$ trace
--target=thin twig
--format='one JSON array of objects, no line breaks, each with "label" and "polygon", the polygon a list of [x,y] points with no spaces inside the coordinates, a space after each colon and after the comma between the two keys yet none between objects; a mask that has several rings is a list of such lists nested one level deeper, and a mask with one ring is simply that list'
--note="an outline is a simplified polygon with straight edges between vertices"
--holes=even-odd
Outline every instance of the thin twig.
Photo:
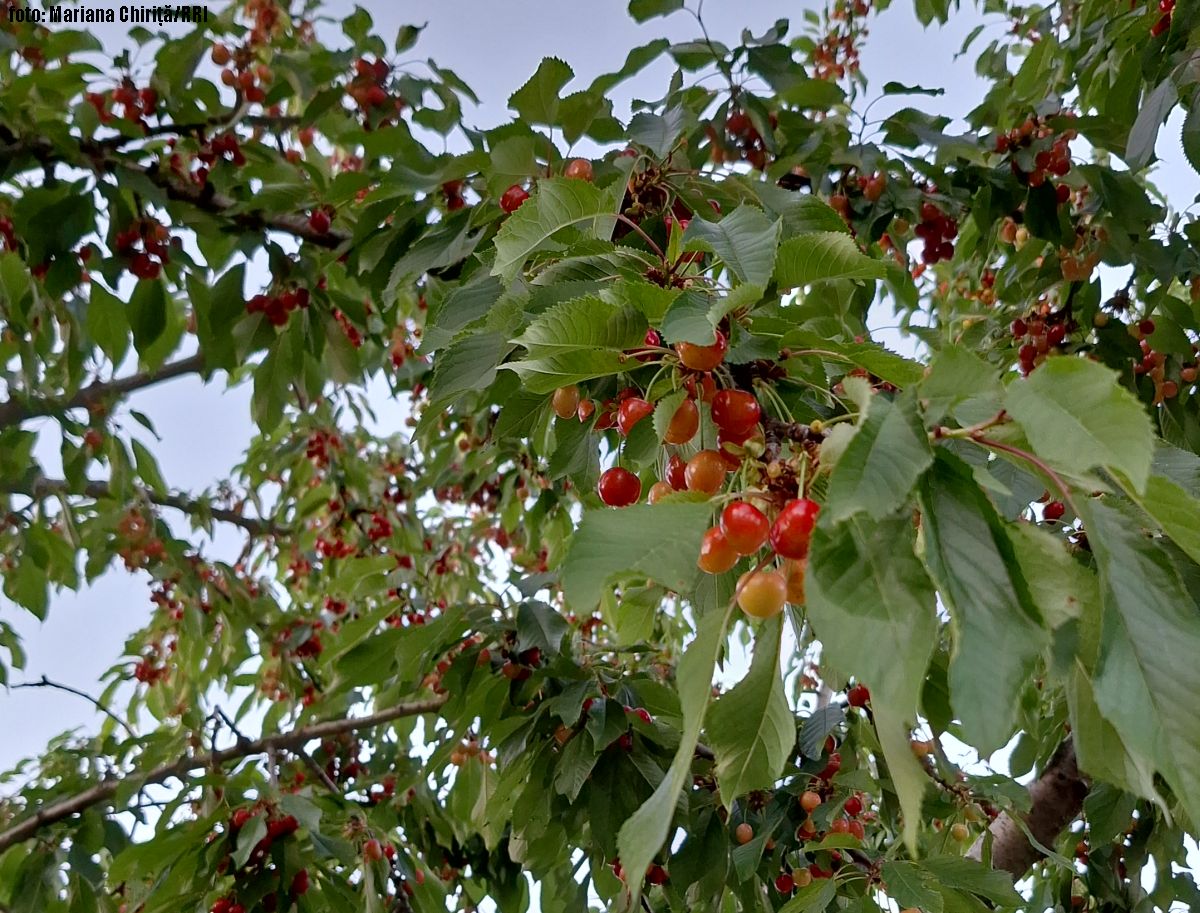
[{"label": "thin twig", "polygon": [[1035,455],[1020,448],[990,439],[978,433],[971,435],[969,439],[982,446],[1009,453],[1027,461],[1035,466],[1051,479],[1062,495],[1065,502],[1075,510],[1075,506],[1073,502],[1068,488],[1058,474],[1043,461]]},{"label": "thin twig", "polygon": [[14,689],[39,688],[48,688],[65,692],[82,698],[88,701],[122,727],[130,737],[137,738],[138,734],[130,724],[121,718],[101,701],[97,698],[83,691],[59,682],[54,681],[43,675],[40,680],[33,682],[24,682],[10,686]]}]

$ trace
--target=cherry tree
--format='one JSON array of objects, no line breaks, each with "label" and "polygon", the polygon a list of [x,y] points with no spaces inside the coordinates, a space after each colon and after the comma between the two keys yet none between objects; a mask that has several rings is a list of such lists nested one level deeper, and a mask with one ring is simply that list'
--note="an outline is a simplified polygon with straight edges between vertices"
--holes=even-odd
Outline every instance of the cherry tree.
[{"label": "cherry tree", "polygon": [[[881,2],[842,0],[726,46],[682,0],[630,0],[636,21],[693,14],[695,41],[652,40],[585,86],[553,49],[509,99],[509,123],[475,130],[470,86],[439,64],[406,65],[420,28],[383,39],[364,9],[243,0],[178,35],[132,31],[144,53],[114,57],[87,30],[11,14],[0,24],[0,513],[2,681],[23,683],[13,612],[52,613],[57,596],[109,573],[132,573],[150,592],[144,623],[91,699],[106,715],[96,731],[62,738],[5,778],[0,810],[0,911],[381,911],[583,909],[828,911],[1163,910],[1200,903],[1184,854],[1200,818],[1200,422],[1196,403],[1200,222],[1170,207],[1148,179],[1161,126],[1182,107],[1182,152],[1200,169],[1196,9],[1162,2],[988,3],[964,47],[989,87],[958,133],[930,87],[870,82],[857,57]],[[254,437],[215,490],[180,491],[131,425],[139,391],[187,376],[249,388]],[[622,120],[610,91],[664,60],[675,74]],[[408,427],[378,431],[367,384],[405,403]],[[886,348],[870,332],[894,309],[916,354]],[[915,0],[934,54],[950,3]],[[212,548],[216,527],[239,537],[236,557]],[[1005,775],[980,764],[1005,747]]]}]

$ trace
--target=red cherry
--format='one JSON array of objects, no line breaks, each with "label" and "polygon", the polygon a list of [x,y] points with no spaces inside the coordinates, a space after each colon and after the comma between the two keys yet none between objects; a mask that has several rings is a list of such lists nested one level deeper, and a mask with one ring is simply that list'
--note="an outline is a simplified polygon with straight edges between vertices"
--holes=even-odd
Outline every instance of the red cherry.
[{"label": "red cherry", "polygon": [[641,481],[635,474],[621,467],[613,467],[601,475],[597,489],[602,502],[609,506],[620,507],[631,505],[640,499],[641,491]]},{"label": "red cherry", "polygon": [[720,518],[720,528],[730,546],[740,555],[749,555],[758,551],[767,539],[770,527],[767,517],[755,506],[743,501],[730,503],[723,511]]},{"label": "red cherry", "polygon": [[377,861],[383,858],[383,850],[380,843],[377,839],[371,838],[364,843],[362,853],[364,860],[369,862],[373,861]]},{"label": "red cherry", "polygon": [[739,844],[744,845],[754,839],[754,831],[752,827],[749,823],[743,822],[736,827],[735,832],[735,838]]},{"label": "red cherry", "polygon": [[816,792],[811,790],[807,790],[800,796],[800,804],[804,811],[810,814],[823,803],[821,796]]},{"label": "red cherry", "polygon": [[777,891],[782,894],[790,894],[794,888],[794,881],[791,875],[787,873],[783,873],[776,877],[774,884]]},{"label": "red cherry", "polygon": [[833,752],[829,757],[826,765],[817,775],[818,778],[824,780],[830,780],[840,771],[841,763],[841,755],[837,752]]},{"label": "red cherry", "polygon": [[249,808],[237,808],[234,812],[231,818],[231,828],[235,830],[239,830],[254,816]]},{"label": "red cherry", "polygon": [[1043,511],[1044,518],[1048,521],[1058,521],[1064,516],[1066,509],[1065,504],[1060,501],[1051,501],[1044,506]]},{"label": "red cherry", "polygon": [[331,224],[331,219],[328,213],[322,209],[317,209],[312,212],[309,217],[309,226],[311,230],[317,234],[325,234],[330,230]]},{"label": "red cherry", "polygon": [[675,453],[668,459],[666,470],[666,480],[674,490],[681,491],[687,489],[686,478],[686,464],[684,460]]},{"label": "red cherry", "polygon": [[862,822],[856,819],[857,820],[851,820],[848,824],[848,832],[857,839],[861,841],[865,838],[865,828]]},{"label": "red cherry", "polygon": [[791,500],[779,514],[770,530],[770,542],[776,553],[784,557],[796,559],[806,557],[810,538],[820,510],[820,505],[806,498]]},{"label": "red cherry", "polygon": [[711,494],[715,493],[723,486],[727,470],[721,454],[714,450],[702,450],[689,460],[685,468],[685,480],[687,489],[691,491],[699,491]]},{"label": "red cherry", "polygon": [[699,411],[694,400],[689,398],[682,401],[670,420],[668,428],[664,436],[664,441],[669,444],[680,445],[685,444],[693,438],[699,429]]},{"label": "red cherry", "polygon": [[714,574],[724,573],[732,568],[738,560],[738,553],[730,545],[719,527],[712,527],[703,535],[698,561],[698,565],[705,573]]},{"label": "red cherry", "polygon": [[618,412],[617,423],[620,433],[627,436],[636,424],[653,413],[655,407],[650,403],[638,397],[632,397],[621,402]]},{"label": "red cherry", "polygon": [[845,834],[849,832],[849,828],[850,822],[845,818],[837,818],[832,821],[829,828],[830,832],[836,834]]},{"label": "red cherry", "polygon": [[847,701],[850,706],[855,707],[863,707],[870,701],[870,694],[868,688],[864,685],[860,683],[850,688],[847,695]]},{"label": "red cherry", "polygon": [[710,371],[717,367],[724,359],[728,346],[726,338],[720,331],[716,331],[714,344],[703,346],[685,342],[678,343],[675,348],[681,363],[689,369],[700,371]]},{"label": "red cherry", "polygon": [[856,794],[847,799],[843,807],[846,814],[852,817],[856,817],[862,812],[863,806],[862,800]]},{"label": "red cherry", "polygon": [[298,870],[293,878],[290,889],[290,896],[294,898],[305,894],[309,888],[309,878],[307,869],[302,868]]},{"label": "red cherry", "polygon": [[518,184],[514,184],[505,190],[500,199],[500,206],[503,211],[510,214],[514,212],[529,198],[530,194]]},{"label": "red cherry", "polygon": [[1156,326],[1153,320],[1149,318],[1147,318],[1140,321],[1137,326],[1140,333],[1144,336],[1151,336],[1155,331]]},{"label": "red cherry", "polygon": [[748,434],[761,420],[761,408],[752,394],[741,390],[722,389],[716,393],[712,402],[712,418],[717,427],[733,436]]},{"label": "red cherry", "polygon": [[648,869],[646,876],[646,880],[649,884],[658,886],[666,883],[670,879],[666,870],[661,865],[655,864]]}]

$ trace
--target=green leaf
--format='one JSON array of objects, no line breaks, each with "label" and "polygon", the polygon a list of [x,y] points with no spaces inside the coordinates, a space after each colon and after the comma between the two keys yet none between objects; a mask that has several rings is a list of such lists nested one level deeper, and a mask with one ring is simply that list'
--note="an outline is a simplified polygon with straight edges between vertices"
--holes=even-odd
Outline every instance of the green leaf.
[{"label": "green leaf", "polygon": [[1099,569],[1103,607],[1100,655],[1094,678],[1096,704],[1105,718],[1111,722],[1125,743],[1145,753],[1171,787],[1192,821],[1200,820],[1200,703],[1194,699],[1200,688],[1200,615],[1167,554],[1144,537],[1128,516],[1097,500],[1081,505],[1081,513]]},{"label": "green leaf", "polygon": [[780,288],[793,288],[836,279],[864,280],[886,278],[887,272],[885,264],[862,253],[853,238],[844,233],[821,231],[785,240],[780,246],[774,271],[775,281]]},{"label": "green leaf", "polygon": [[628,7],[629,14],[637,23],[642,23],[656,17],[663,16],[684,8],[684,0],[630,0]]},{"label": "green leaf", "polygon": [[508,363],[504,367],[517,373],[530,392],[547,393],[566,384],[628,371],[630,358],[623,353],[643,341],[646,324],[642,316],[631,307],[617,307],[593,296],[565,302],[540,315],[514,342],[528,350],[524,358]]},{"label": "green leaf", "polygon": [[996,511],[974,479],[970,466],[947,452],[941,452],[923,482],[921,500],[926,562],[954,621],[955,647],[949,674],[952,705],[962,724],[965,740],[985,757],[1009,741],[1017,715],[1018,697],[1050,639],[1015,559],[1015,550]]},{"label": "green leaf", "polygon": [[267,835],[267,815],[260,813],[248,821],[238,833],[235,851],[232,855],[232,863],[235,868],[239,868],[245,864],[257,843]]},{"label": "green leaf", "polygon": [[1172,76],[1167,76],[1146,96],[1128,137],[1124,158],[1132,171],[1137,171],[1145,167],[1153,156],[1159,130],[1178,98]]},{"label": "green leaf", "polygon": [[1019,907],[1024,901],[1015,890],[1010,876],[1005,872],[993,869],[974,860],[957,856],[930,856],[920,863],[921,867],[931,874],[938,884],[948,888],[970,892],[1004,907]]},{"label": "green leaf", "polygon": [[1139,401],[1119,384],[1116,372],[1089,360],[1078,358],[1051,358],[1024,380],[1016,380],[1008,387],[1006,409],[1022,427],[1036,454],[1048,460],[1079,471],[1101,466],[1121,471],[1130,479],[1136,491],[1144,491],[1155,446],[1149,418]]},{"label": "green leaf", "polygon": [[[429,388],[430,404],[448,404],[464,393],[485,388],[495,379],[497,368],[512,346],[501,332],[482,332],[464,337],[438,354]],[[436,411],[431,409],[427,414]]]},{"label": "green leaf", "polygon": [[394,44],[394,49],[397,54],[403,53],[411,49],[416,44],[421,32],[426,27],[427,23],[420,26],[410,24],[402,25],[399,29]]},{"label": "green leaf", "polygon": [[[733,602],[719,610],[710,610],[698,620],[696,636],[678,664],[677,686],[683,720],[680,742],[669,770],[652,795],[621,827],[618,838],[619,854],[632,895],[630,909],[637,906],[644,874],[670,833],[678,798],[684,784],[690,780],[693,758],[711,692],[712,677],[725,642],[725,631],[733,610]],[[679,505],[694,508],[701,505]]]},{"label": "green leaf", "polygon": [[828,735],[846,720],[845,710],[839,704],[830,704],[822,708],[818,708],[804,721],[797,740],[797,744],[802,756],[809,759],[818,757],[822,754],[824,743]]},{"label": "green leaf", "polygon": [[720,698],[710,712],[706,729],[716,758],[716,771],[722,800],[727,807],[751,790],[773,786],[780,776],[795,738],[795,723],[784,692],[781,674],[780,642],[783,614],[767,621],[758,629],[752,664],[745,678]]},{"label": "green leaf", "polygon": [[93,282],[86,314],[87,332],[114,365],[121,363],[128,348],[130,329],[123,304],[97,282]]},{"label": "green leaf", "polygon": [[590,182],[575,179],[556,178],[539,180],[536,192],[513,214],[506,219],[495,238],[496,258],[491,273],[511,282],[521,270],[528,256],[538,250],[559,248],[550,240],[556,232],[568,227],[590,223],[585,228],[593,238],[610,239],[614,222],[615,205],[610,195]]},{"label": "green leaf", "polygon": [[1128,492],[1133,499],[1158,523],[1163,531],[1195,562],[1200,564],[1200,500],[1187,493],[1183,488],[1166,478],[1156,475],[1149,478],[1143,495],[1139,497],[1136,492]]},{"label": "green leaf", "polygon": [[1200,173],[1200,99],[1193,97],[1193,101],[1188,107],[1187,113],[1182,126],[1180,141],[1185,155],[1194,170]]},{"label": "green leaf", "polygon": [[686,593],[691,590],[698,575],[696,560],[704,531],[711,525],[712,507],[706,503],[662,503],[654,505],[641,504],[619,509],[599,509],[585,512],[571,543],[562,571],[564,595],[576,611],[585,611],[598,604],[606,584],[617,575],[624,574],[644,576],[673,591]]},{"label": "green leaf", "polygon": [[874,342],[843,342],[809,330],[795,330],[786,333],[781,344],[790,349],[798,356],[810,353],[833,360],[844,361],[862,368],[874,375],[903,389],[921,381],[925,370],[922,364],[899,355]]},{"label": "green leaf", "polygon": [[894,512],[906,501],[920,477],[933,461],[933,454],[912,395],[903,395],[893,402],[883,395],[872,395],[866,416],[838,461],[830,480],[826,510],[835,522],[864,511],[878,520]]},{"label": "green leaf", "polygon": [[715,332],[724,313],[720,301],[712,301],[705,294],[694,291],[688,291],[674,301],[662,319],[661,330],[664,341],[670,344],[681,342],[688,342],[703,345],[712,345],[715,339]]},{"label": "green leaf", "polygon": [[129,324],[132,330],[134,345],[139,354],[144,355],[159,338],[166,328],[167,318],[167,301],[165,287],[161,281],[142,280],[137,283],[128,306]]},{"label": "green leaf", "polygon": [[905,840],[913,846],[920,818],[920,801],[927,778],[911,753],[906,723],[914,719],[926,669],[937,638],[936,596],[927,574],[913,551],[914,532],[911,514],[905,510],[878,523],[858,515],[833,526],[824,516],[813,534],[806,581],[807,613],[824,651],[822,657],[843,674],[854,676],[869,686],[881,743],[905,813]]},{"label": "green leaf", "polygon": [[997,413],[1003,392],[997,370],[968,348],[955,345],[941,349],[934,357],[920,386],[920,397],[926,404],[926,414],[930,420],[939,420],[948,413],[953,413],[958,421],[965,426],[984,420]]},{"label": "green leaf", "polygon": [[684,111],[677,107],[669,109],[665,114],[660,115],[644,112],[635,115],[630,122],[628,129],[628,136],[630,140],[647,148],[658,158],[665,158],[682,134],[684,127]]},{"label": "green leaf", "polygon": [[652,419],[656,439],[661,443],[664,439],[672,419],[687,395],[685,390],[681,389],[665,396],[656,403]]},{"label": "green leaf", "polygon": [[545,655],[557,655],[562,639],[568,628],[566,620],[551,606],[536,600],[527,600],[519,605],[517,617],[517,648],[520,652],[537,647]]},{"label": "green leaf", "polygon": [[1100,609],[1098,576],[1068,554],[1064,539],[1031,524],[1018,523],[1006,527],[1015,555],[1016,562],[1028,586],[1033,604],[1039,608],[1049,627],[1055,629],[1072,620],[1091,613],[1094,606],[1097,618]]},{"label": "green leaf", "polygon": [[933,876],[913,862],[904,861],[884,862],[882,869],[882,876],[888,895],[902,907],[915,907],[926,913],[940,913],[943,909],[943,898],[937,890],[937,882]]},{"label": "green leaf", "polygon": [[797,890],[793,896],[779,909],[779,913],[808,913],[808,911],[825,911],[837,895],[837,882],[832,878],[814,879],[804,887]]},{"label": "green leaf", "polygon": [[575,75],[568,64],[558,58],[548,57],[543,59],[534,75],[508,99],[508,106],[518,112],[527,123],[554,124],[557,118],[561,91]]},{"label": "green leaf", "polygon": [[743,282],[765,287],[771,277],[779,244],[781,221],[772,220],[758,208],[743,204],[719,222],[709,222],[697,216],[691,219],[685,235],[685,243],[697,239],[707,243],[721,259],[732,274]]}]

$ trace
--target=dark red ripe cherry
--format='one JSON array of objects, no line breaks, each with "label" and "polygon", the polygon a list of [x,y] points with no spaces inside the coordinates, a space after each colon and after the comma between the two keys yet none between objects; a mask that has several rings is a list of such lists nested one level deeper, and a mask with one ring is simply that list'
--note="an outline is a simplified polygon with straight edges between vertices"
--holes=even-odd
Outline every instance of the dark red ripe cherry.
[{"label": "dark red ripe cherry", "polygon": [[668,873],[661,865],[655,864],[648,869],[646,876],[646,880],[649,884],[658,886],[665,884],[668,880]]},{"label": "dark red ripe cherry", "polygon": [[776,553],[786,558],[798,559],[807,556],[809,541],[820,510],[819,504],[806,498],[791,500],[779,514],[770,530],[770,542]]},{"label": "dark red ripe cherry", "polygon": [[830,756],[826,765],[817,775],[818,779],[828,780],[832,779],[840,770],[841,764],[841,758],[840,753],[834,752]]},{"label": "dark red ripe cherry", "polygon": [[767,539],[770,525],[768,519],[758,508],[744,501],[730,503],[723,511],[720,520],[720,528],[730,546],[741,555],[750,555],[757,551]]},{"label": "dark red ripe cherry", "polygon": [[847,695],[848,704],[853,707],[864,707],[870,700],[870,694],[868,688],[864,685],[860,683],[850,688]]},{"label": "dark red ripe cherry", "polygon": [[774,884],[777,891],[782,894],[790,894],[794,888],[794,879],[789,873],[783,873],[776,877]]},{"label": "dark red ripe cherry", "polygon": [[1049,521],[1058,521],[1064,516],[1066,508],[1063,502],[1059,501],[1051,501],[1044,506],[1043,511],[1044,518]]},{"label": "dark red ripe cherry", "polygon": [[1055,324],[1047,329],[1046,340],[1048,347],[1054,347],[1060,345],[1063,341],[1065,337],[1066,329],[1063,324]]},{"label": "dark red ripe cherry", "polygon": [[528,192],[518,184],[514,184],[505,190],[500,199],[500,206],[503,211],[510,214],[516,211],[530,196]]},{"label": "dark red ripe cherry", "polygon": [[761,408],[752,394],[741,390],[722,389],[716,393],[712,402],[712,418],[718,428],[734,437],[746,434],[758,424],[761,418]]},{"label": "dark red ripe cherry", "polygon": [[309,218],[309,226],[316,234],[324,234],[328,232],[331,226],[331,220],[327,212],[319,209],[312,212]]},{"label": "dark red ripe cherry", "polygon": [[620,467],[613,467],[601,475],[598,486],[598,492],[602,502],[609,506],[616,507],[627,506],[636,502],[640,499],[641,491],[641,483],[639,478],[630,471]]},{"label": "dark red ripe cherry", "polygon": [[1142,320],[1138,324],[1138,328],[1143,336],[1147,336],[1152,335],[1155,331],[1155,322],[1151,319],[1147,318]]},{"label": "dark red ripe cherry", "polygon": [[666,480],[674,490],[681,491],[686,489],[686,463],[681,457],[676,454],[671,456],[668,461],[666,471]]},{"label": "dark red ripe cherry", "polygon": [[1013,337],[1018,338],[1022,338],[1027,334],[1028,330],[1027,324],[1023,319],[1017,318],[1012,321],[1010,328]]},{"label": "dark red ripe cherry", "polygon": [[862,800],[857,796],[851,796],[844,804],[844,812],[851,817],[856,817],[862,812],[863,806]]},{"label": "dark red ripe cherry", "polygon": [[617,421],[619,430],[622,435],[628,435],[634,426],[640,421],[653,413],[654,406],[641,398],[633,397],[623,401],[619,407]]}]

